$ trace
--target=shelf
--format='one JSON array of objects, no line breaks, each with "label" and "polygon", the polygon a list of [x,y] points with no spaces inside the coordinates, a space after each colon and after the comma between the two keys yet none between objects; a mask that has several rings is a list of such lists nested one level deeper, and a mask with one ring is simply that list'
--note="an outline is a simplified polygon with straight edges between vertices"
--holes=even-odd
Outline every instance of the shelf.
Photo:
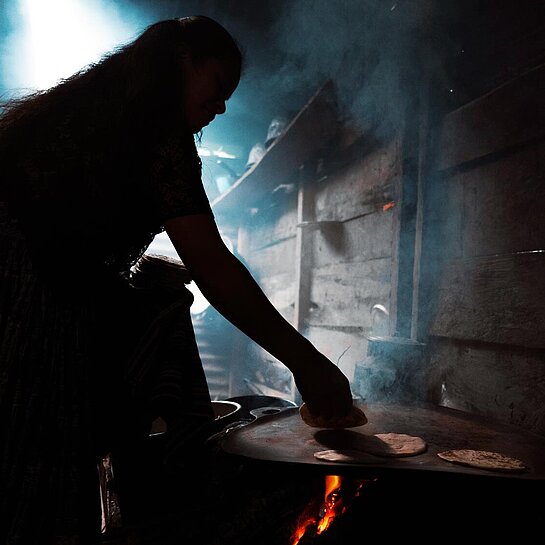
[{"label": "shelf", "polygon": [[211,205],[215,215],[227,215],[240,214],[253,206],[266,196],[271,194],[280,184],[284,183],[309,159],[329,143],[340,127],[338,119],[333,83],[328,80],[312,97],[288,125],[284,131],[270,146],[260,161],[255,164],[227,190],[212,201]]}]

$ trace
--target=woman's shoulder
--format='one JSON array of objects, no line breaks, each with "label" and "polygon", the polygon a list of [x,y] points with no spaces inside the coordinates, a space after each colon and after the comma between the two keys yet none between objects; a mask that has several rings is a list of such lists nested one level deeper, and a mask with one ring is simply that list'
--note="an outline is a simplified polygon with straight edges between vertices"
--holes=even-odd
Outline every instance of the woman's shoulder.
[{"label": "woman's shoulder", "polygon": [[165,171],[177,171],[181,170],[188,171],[193,171],[200,176],[201,162],[196,145],[195,140],[192,134],[170,134],[156,142],[153,152],[153,170],[157,173],[165,173]]}]

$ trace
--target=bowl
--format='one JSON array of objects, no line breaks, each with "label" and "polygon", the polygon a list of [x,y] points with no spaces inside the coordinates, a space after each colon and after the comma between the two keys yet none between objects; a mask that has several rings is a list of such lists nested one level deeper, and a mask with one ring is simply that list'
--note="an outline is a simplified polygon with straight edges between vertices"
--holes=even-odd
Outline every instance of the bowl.
[{"label": "bowl", "polygon": [[216,420],[230,420],[235,418],[241,410],[241,405],[237,402],[230,401],[224,400],[216,400],[212,402],[212,406]]},{"label": "bowl", "polygon": [[281,408],[292,407],[297,407],[296,403],[290,400],[274,396],[260,395],[243,395],[229,398],[228,401],[232,401],[241,405],[241,412],[236,418],[253,420],[256,416],[250,413],[254,410],[262,408],[272,408],[277,407]]}]

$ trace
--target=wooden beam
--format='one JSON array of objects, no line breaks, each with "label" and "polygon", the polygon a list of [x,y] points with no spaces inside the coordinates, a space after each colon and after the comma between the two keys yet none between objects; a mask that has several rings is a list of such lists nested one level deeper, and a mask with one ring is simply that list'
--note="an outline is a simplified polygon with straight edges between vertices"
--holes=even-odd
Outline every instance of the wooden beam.
[{"label": "wooden beam", "polygon": [[430,331],[432,335],[453,338],[541,348],[545,347],[545,285],[543,281],[543,272],[545,268],[545,251],[539,252],[522,252],[517,254],[469,259],[452,260],[443,272],[437,295],[436,309],[428,309],[433,315]]},{"label": "wooden beam", "polygon": [[[295,264],[295,304],[293,320],[293,326],[302,334],[306,326],[306,322],[310,306],[310,272],[312,265],[312,245],[311,234],[308,229],[304,226],[306,222],[312,222],[314,218],[314,197],[311,184],[308,179],[309,175],[308,170],[303,169],[299,171],[297,210]],[[302,401],[298,395],[294,380],[292,384],[292,397],[298,403]]]},{"label": "wooden beam", "polygon": [[545,65],[541,65],[472,102],[447,115],[442,122],[437,166],[440,170],[447,169],[522,145],[532,140],[545,137],[545,102],[543,98],[545,94]]},{"label": "wooden beam", "polygon": [[416,111],[408,112],[402,134],[402,173],[399,179],[397,203],[394,212],[398,223],[394,229],[392,267],[392,303],[390,311],[392,336],[398,336],[406,338],[411,337],[413,307],[416,233],[418,201],[419,149],[419,130]]},{"label": "wooden beam", "polygon": [[254,165],[226,191],[213,200],[211,204],[214,213],[218,215],[234,215],[242,213],[253,206],[260,200],[271,194],[275,188],[293,176],[297,169],[328,144],[340,126],[337,116],[333,84],[327,81],[315,94],[288,125],[283,133],[273,142],[259,162]]},{"label": "wooden beam", "polygon": [[456,173],[450,180],[450,184],[459,184],[463,192],[463,201],[460,205],[463,219],[461,226],[461,236],[464,257],[473,257],[545,249],[545,223],[542,218],[545,207],[545,141],[488,163],[482,164],[472,169]]},{"label": "wooden beam", "polygon": [[469,412],[476,413],[508,424],[520,426],[538,434],[545,435],[545,406],[543,393],[545,382],[545,368],[542,350],[520,348],[507,345],[499,346],[494,344],[474,343],[449,339],[431,338],[429,348],[430,359],[429,372],[429,388],[434,403]]},{"label": "wooden beam", "polygon": [[305,223],[314,221],[314,198],[311,184],[307,179],[308,175],[303,168],[300,172],[298,192],[297,211],[297,223],[295,247],[295,306],[293,324],[295,328],[301,332],[304,330],[310,306],[310,272],[312,265],[312,243],[311,234]]}]

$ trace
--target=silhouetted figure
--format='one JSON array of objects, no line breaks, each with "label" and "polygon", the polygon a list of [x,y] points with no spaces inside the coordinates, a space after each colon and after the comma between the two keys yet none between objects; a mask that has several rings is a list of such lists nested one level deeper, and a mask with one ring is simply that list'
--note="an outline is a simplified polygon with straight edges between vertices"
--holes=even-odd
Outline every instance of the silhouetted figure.
[{"label": "silhouetted figure", "polygon": [[193,297],[186,288],[143,287],[132,284],[130,272],[157,233],[165,229],[191,277],[211,304],[231,322],[291,369],[303,399],[316,414],[346,414],[352,405],[348,381],[342,373],[277,313],[241,262],[226,247],[219,234],[201,180],[201,166],[193,136],[226,110],[226,102],[238,86],[242,61],[239,46],[222,26],[203,16],[162,21],[148,27],[137,39],[50,89],[7,104],[0,120],[0,276],[0,543],[12,545],[89,542],[98,537],[100,521],[97,463],[107,452],[120,453],[121,467],[147,436],[152,420],[161,415],[171,434],[197,452],[214,417],[188,311]]}]

